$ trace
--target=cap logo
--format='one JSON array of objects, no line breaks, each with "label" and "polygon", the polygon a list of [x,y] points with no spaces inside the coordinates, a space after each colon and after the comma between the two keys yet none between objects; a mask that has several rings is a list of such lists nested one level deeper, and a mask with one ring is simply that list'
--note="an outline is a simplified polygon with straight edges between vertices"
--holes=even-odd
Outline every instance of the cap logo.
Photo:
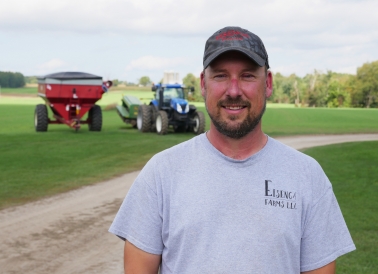
[{"label": "cap logo", "polygon": [[233,30],[227,30],[229,31],[220,34],[216,36],[216,40],[228,41],[233,40],[242,40],[246,38],[248,39],[249,37],[249,35],[245,33],[239,31]]}]

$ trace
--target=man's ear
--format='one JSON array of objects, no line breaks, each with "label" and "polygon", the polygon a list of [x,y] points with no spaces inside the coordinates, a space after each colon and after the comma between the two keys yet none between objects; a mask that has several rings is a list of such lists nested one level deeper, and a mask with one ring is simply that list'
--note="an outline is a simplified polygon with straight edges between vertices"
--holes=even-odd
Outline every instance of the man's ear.
[{"label": "man's ear", "polygon": [[268,98],[272,95],[273,89],[273,76],[271,72],[271,71],[268,70],[267,72],[266,81],[266,98]]},{"label": "man's ear", "polygon": [[201,93],[201,94],[204,98],[206,93],[205,84],[205,75],[204,71],[202,71],[200,77]]}]

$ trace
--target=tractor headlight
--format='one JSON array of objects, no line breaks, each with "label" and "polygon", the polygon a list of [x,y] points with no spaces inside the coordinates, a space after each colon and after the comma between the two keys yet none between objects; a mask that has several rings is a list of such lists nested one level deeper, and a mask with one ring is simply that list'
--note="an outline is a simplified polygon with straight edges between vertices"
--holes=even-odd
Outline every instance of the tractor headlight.
[{"label": "tractor headlight", "polygon": [[189,104],[186,104],[185,111],[185,113],[188,113],[189,111]]},{"label": "tractor headlight", "polygon": [[176,106],[177,112],[182,113],[183,112],[182,108],[180,104],[176,104]]}]

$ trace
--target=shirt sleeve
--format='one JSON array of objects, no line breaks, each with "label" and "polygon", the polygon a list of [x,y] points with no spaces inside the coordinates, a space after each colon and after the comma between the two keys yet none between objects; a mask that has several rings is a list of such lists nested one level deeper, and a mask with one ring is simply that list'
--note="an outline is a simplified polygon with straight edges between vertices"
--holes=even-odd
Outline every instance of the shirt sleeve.
[{"label": "shirt sleeve", "polygon": [[351,251],[355,250],[355,246],[351,237],[328,179],[327,179],[329,187],[325,189],[324,194],[313,204],[307,217],[307,221],[302,235],[301,244],[301,269],[300,267],[301,272],[313,270],[324,266],[330,263],[340,256]]},{"label": "shirt sleeve", "polygon": [[162,234],[161,236],[162,226],[162,218],[159,212],[159,205],[157,193],[153,187],[154,185],[154,178],[153,169],[151,164],[147,164],[145,168],[141,172],[131,187],[118,212],[109,230],[109,231],[124,240],[125,239],[143,251],[154,254],[161,254],[163,249]]}]

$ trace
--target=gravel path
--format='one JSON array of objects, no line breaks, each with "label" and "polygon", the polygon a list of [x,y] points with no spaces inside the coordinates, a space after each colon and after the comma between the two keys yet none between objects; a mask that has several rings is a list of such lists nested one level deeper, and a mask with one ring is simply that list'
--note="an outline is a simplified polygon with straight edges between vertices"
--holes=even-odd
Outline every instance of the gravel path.
[{"label": "gravel path", "polygon": [[[123,242],[107,231],[121,203],[138,172],[132,172],[111,180],[82,188],[38,201],[0,211],[0,273],[36,273],[40,274],[51,273],[59,274],[64,273],[123,273]],[[355,135],[301,136],[276,138],[284,143],[298,149],[315,146],[345,142],[378,140],[378,134],[357,134]]]}]

